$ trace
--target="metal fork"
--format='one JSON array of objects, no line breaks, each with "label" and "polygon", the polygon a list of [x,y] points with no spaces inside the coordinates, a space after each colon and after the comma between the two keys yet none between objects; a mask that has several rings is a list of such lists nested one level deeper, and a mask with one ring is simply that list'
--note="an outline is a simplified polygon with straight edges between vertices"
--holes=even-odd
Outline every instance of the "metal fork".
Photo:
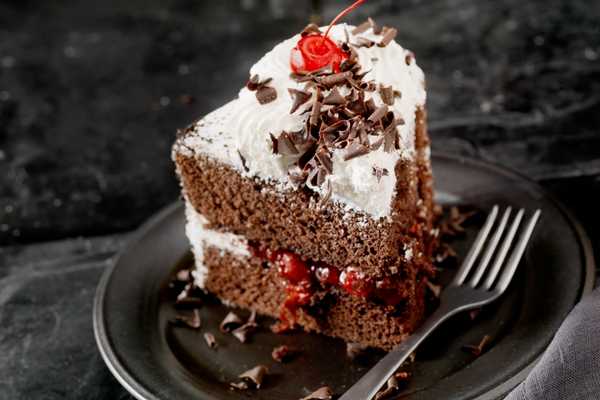
[{"label": "metal fork", "polygon": [[[479,307],[492,302],[500,297],[506,290],[515,272],[541,213],[537,209],[525,224],[517,241],[513,243],[526,210],[521,209],[511,218],[512,207],[507,208],[498,222],[499,207],[495,205],[492,209],[452,282],[444,289],[440,296],[440,304],[436,311],[417,330],[395,349],[389,353],[382,359],[338,400],[368,400],[372,398],[425,338],[443,322],[457,313]],[[485,250],[479,259],[479,263],[475,269],[473,267],[485,245]],[[512,247],[510,257],[505,261]],[[494,263],[490,264],[495,254]]]}]

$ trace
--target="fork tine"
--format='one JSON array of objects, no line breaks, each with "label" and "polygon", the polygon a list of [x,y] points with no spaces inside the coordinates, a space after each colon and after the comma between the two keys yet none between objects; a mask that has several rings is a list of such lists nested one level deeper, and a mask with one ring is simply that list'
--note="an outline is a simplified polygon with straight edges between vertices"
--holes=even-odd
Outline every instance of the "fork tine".
[{"label": "fork tine", "polygon": [[525,228],[519,238],[516,246],[513,250],[507,264],[498,281],[497,290],[501,293],[505,291],[509,284],[519,264],[521,258],[532,234],[536,224],[542,211],[538,209],[529,220]]},{"label": "fork tine", "polygon": [[483,287],[487,290],[489,290],[493,284],[498,274],[505,259],[523,216],[524,212],[524,209],[520,209],[512,223],[510,228],[507,234],[504,238],[503,242],[497,255],[494,263],[484,283]]},{"label": "fork tine", "polygon": [[479,232],[465,259],[462,264],[454,279],[454,284],[461,285],[464,281],[469,272],[483,245],[495,220],[498,213],[498,206],[494,205],[483,226]]},{"label": "fork tine", "polygon": [[469,283],[471,287],[476,287],[487,268],[490,261],[501,238],[507,224],[508,219],[512,209],[511,207],[508,207],[503,214],[502,218],[499,225],[496,229],[492,237],[489,242],[480,262],[472,278]]}]

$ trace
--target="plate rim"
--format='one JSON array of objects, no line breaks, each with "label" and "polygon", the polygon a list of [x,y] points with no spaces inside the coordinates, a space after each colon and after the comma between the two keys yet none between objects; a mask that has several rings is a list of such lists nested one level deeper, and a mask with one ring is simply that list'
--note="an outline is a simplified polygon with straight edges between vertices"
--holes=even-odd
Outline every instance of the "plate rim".
[{"label": "plate rim", "polygon": [[[106,289],[111,278],[122,257],[144,238],[146,234],[168,216],[182,206],[181,201],[177,200],[158,211],[142,224],[134,233],[127,243],[115,256],[109,267],[103,272],[95,292],[93,308],[93,327],[95,340],[103,361],[117,381],[133,396],[139,400],[164,400],[149,392],[122,363],[111,345],[104,321],[104,302],[106,294]],[[593,248],[591,241],[582,225],[568,207],[562,204],[555,196],[533,179],[511,168],[485,160],[439,151],[432,151],[431,158],[441,158],[465,164],[480,165],[503,175],[519,179],[532,185],[538,190],[564,215],[566,220],[574,231],[578,243],[582,251],[583,283],[577,300],[593,290],[595,283],[595,262]],[[494,399],[506,394],[521,383],[537,363],[543,354],[501,384],[479,395],[475,400]]]}]

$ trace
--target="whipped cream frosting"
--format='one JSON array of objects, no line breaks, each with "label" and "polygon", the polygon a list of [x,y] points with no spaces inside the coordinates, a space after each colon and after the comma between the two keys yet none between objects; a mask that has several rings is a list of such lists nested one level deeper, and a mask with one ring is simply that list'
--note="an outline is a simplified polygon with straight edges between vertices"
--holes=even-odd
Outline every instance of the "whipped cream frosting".
[{"label": "whipped cream frosting", "polygon": [[[192,134],[184,137],[180,151],[188,151],[195,154],[205,154],[221,162],[232,165],[246,175],[277,183],[284,189],[294,190],[288,179],[288,168],[291,163],[285,156],[273,153],[269,134],[278,135],[283,131],[297,131],[303,128],[308,115],[301,113],[309,106],[310,100],[293,114],[289,114],[293,101],[288,92],[289,88],[302,89],[304,85],[291,78],[290,59],[291,51],[300,39],[300,34],[278,44],[251,68],[250,76],[257,75],[262,79],[273,78],[269,85],[277,91],[277,100],[261,105],[253,92],[244,87],[240,92],[238,98],[209,114],[197,123]],[[396,41],[391,41],[386,47],[357,47],[358,63],[366,74],[363,80],[389,86],[402,94],[390,108],[397,118],[403,118],[406,124],[399,126],[400,150],[386,153],[382,147],[363,156],[344,161],[342,150],[333,151],[333,173],[327,176],[332,189],[332,200],[350,208],[364,212],[374,218],[389,216],[396,183],[394,168],[399,159],[415,157],[415,113],[417,109],[425,104],[426,96],[423,73],[408,50],[403,49]],[[329,38],[339,42],[345,41],[347,34],[352,44],[358,36],[377,42],[382,38],[370,29],[355,36],[351,33],[354,27],[346,24],[333,26]],[[379,92],[366,92],[366,99],[372,98],[377,106],[383,105]],[[389,173],[378,178],[373,173],[373,168],[386,169]],[[324,193],[326,185],[312,189]]]},{"label": "whipped cream frosting", "polygon": [[186,234],[191,243],[196,265],[196,269],[192,272],[196,286],[204,288],[208,269],[204,264],[204,250],[211,247],[221,250],[221,254],[229,253],[240,258],[245,258],[250,256],[248,248],[247,241],[244,237],[230,233],[217,231],[206,228],[208,221],[203,215],[198,213],[186,198],[185,204],[186,224]]}]

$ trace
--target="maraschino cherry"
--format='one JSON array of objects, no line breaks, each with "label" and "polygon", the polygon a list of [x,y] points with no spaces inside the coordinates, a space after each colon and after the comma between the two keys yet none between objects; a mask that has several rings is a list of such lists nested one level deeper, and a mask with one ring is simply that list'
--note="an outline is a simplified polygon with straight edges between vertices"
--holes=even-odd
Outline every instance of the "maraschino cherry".
[{"label": "maraschino cherry", "polygon": [[366,0],[358,0],[339,14],[333,19],[324,35],[320,33],[312,33],[302,37],[296,46],[292,49],[290,62],[293,73],[303,73],[316,71],[325,67],[330,66],[335,73],[339,72],[341,62],[348,58],[348,54],[339,47],[335,42],[327,37],[332,27],[344,16],[362,4]]}]

